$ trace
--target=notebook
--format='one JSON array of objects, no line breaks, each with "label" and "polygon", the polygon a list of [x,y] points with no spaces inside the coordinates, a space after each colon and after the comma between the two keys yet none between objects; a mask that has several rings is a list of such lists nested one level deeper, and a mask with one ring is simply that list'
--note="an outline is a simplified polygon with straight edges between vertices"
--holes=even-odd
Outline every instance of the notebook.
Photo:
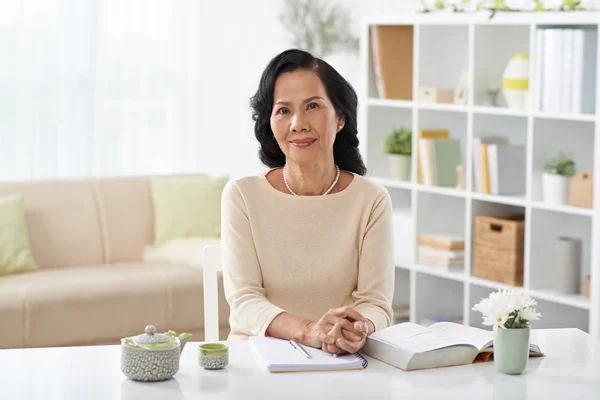
[{"label": "notebook", "polygon": [[346,354],[335,357],[331,354],[318,349],[307,346],[303,346],[311,358],[307,358],[292,346],[288,340],[269,337],[257,336],[251,336],[249,339],[250,346],[257,356],[270,372],[296,372],[319,371],[354,370],[367,368],[368,361],[359,354]]}]

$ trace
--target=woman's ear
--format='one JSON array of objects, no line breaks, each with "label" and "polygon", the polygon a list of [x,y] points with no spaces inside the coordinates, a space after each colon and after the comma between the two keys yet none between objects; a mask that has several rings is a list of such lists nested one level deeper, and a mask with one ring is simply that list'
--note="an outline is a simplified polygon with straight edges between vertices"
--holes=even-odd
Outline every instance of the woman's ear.
[{"label": "woman's ear", "polygon": [[345,116],[340,116],[339,118],[338,116],[337,132],[341,131],[343,129],[345,122]]}]

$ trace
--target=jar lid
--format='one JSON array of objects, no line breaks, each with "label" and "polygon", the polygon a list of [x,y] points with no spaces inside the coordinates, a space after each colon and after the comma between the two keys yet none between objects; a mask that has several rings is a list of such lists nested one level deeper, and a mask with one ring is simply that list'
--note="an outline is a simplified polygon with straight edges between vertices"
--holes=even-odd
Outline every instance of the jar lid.
[{"label": "jar lid", "polygon": [[157,333],[154,325],[148,325],[145,329],[145,333],[132,337],[124,339],[123,343],[131,347],[148,349],[151,350],[161,350],[168,349],[179,346],[179,339],[175,332],[170,331],[167,333]]},{"label": "jar lid", "polygon": [[148,325],[145,329],[145,333],[141,334],[132,338],[138,344],[151,344],[164,343],[169,342],[170,339],[168,334],[160,333],[156,333],[156,329],[154,325]]}]

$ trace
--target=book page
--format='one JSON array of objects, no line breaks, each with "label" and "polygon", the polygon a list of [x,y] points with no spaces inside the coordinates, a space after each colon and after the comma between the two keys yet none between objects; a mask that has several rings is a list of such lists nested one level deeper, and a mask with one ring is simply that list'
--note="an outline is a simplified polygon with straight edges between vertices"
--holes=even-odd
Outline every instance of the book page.
[{"label": "book page", "polygon": [[456,338],[414,323],[401,323],[372,334],[370,337],[396,347],[400,347],[414,353],[425,352],[442,348],[461,345],[465,345],[465,342]]},{"label": "book page", "polygon": [[471,344],[481,351],[490,345],[493,340],[493,332],[473,327],[451,322],[441,322],[430,325],[430,329],[441,334],[452,337],[464,343]]}]

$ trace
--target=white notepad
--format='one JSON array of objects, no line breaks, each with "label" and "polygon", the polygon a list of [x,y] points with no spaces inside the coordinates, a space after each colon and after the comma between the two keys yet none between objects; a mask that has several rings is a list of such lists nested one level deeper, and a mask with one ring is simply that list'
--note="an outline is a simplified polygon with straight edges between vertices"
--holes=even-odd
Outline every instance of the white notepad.
[{"label": "white notepad", "polygon": [[249,338],[250,346],[257,356],[270,372],[292,372],[315,371],[327,371],[344,370],[363,369],[367,367],[368,362],[359,354],[346,354],[335,357],[331,354],[315,348],[303,346],[311,358],[307,358],[297,350],[293,348],[289,341],[277,338],[258,336],[252,336]]}]

